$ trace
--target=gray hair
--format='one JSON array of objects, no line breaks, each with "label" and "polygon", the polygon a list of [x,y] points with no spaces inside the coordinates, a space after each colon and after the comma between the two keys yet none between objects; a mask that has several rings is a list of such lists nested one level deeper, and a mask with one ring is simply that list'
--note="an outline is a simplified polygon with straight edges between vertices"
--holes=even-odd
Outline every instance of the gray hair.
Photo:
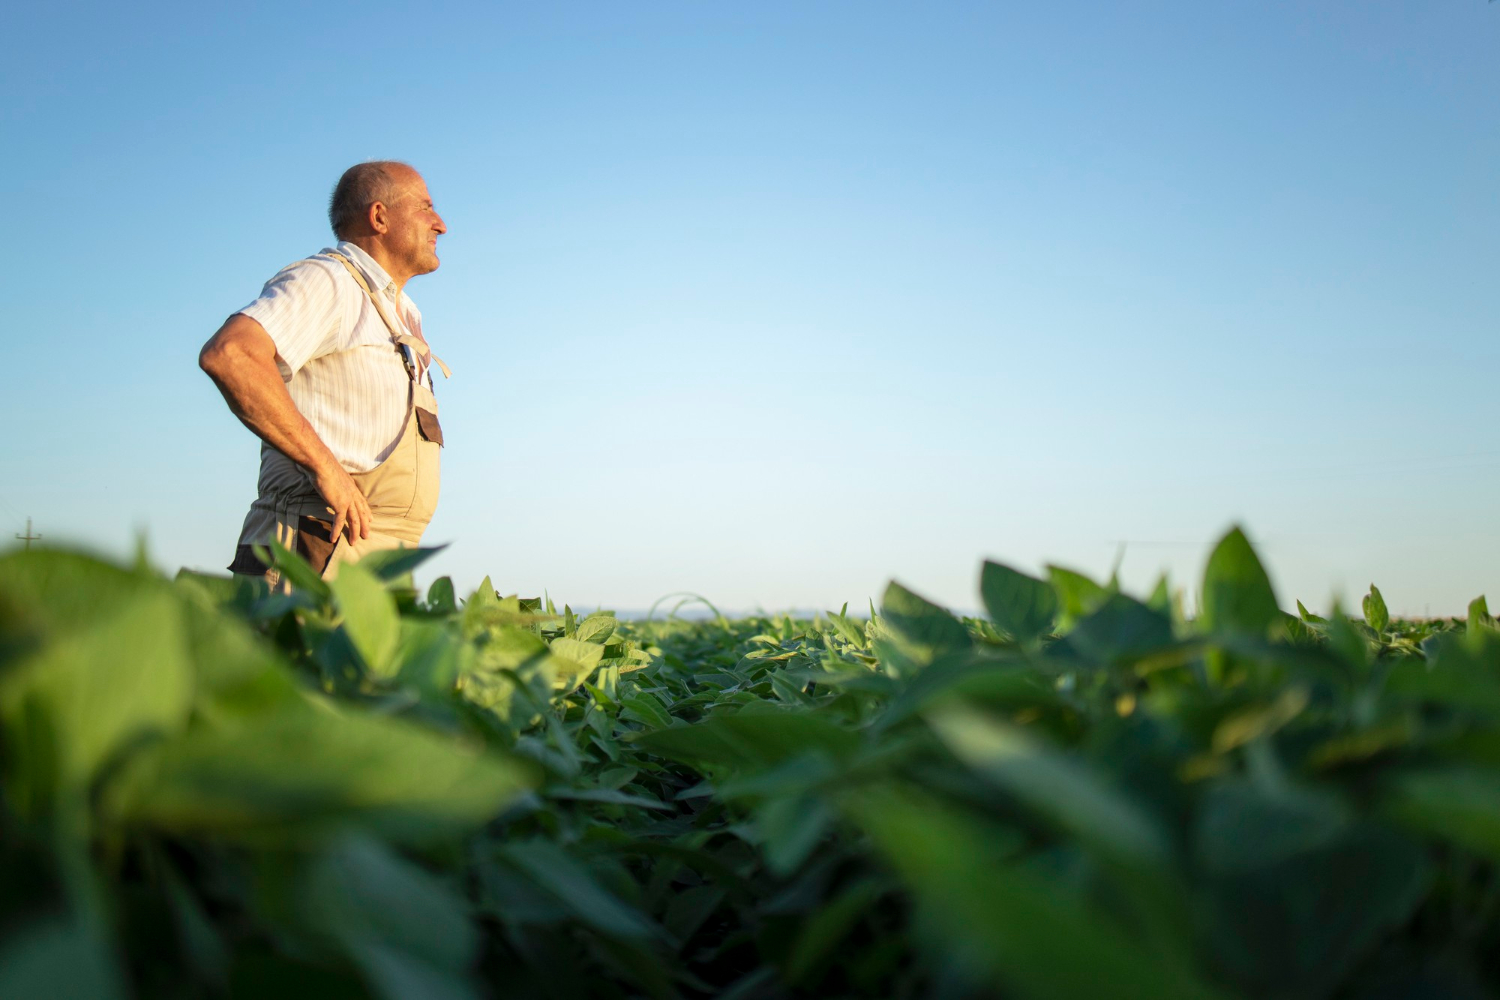
[{"label": "gray hair", "polygon": [[345,238],[357,222],[367,213],[369,206],[376,202],[391,203],[395,181],[389,168],[400,167],[411,169],[409,165],[399,161],[381,160],[359,163],[346,170],[337,183],[330,198],[329,219],[334,234],[341,239]]}]

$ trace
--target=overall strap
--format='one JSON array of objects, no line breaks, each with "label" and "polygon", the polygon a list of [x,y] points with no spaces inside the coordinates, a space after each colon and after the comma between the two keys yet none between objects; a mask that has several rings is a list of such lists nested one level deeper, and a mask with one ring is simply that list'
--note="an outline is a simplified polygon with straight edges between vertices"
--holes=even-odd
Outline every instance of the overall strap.
[{"label": "overall strap", "polygon": [[435,362],[446,378],[451,378],[451,371],[447,365],[431,351],[429,345],[422,339],[415,337],[396,325],[386,311],[379,298],[373,291],[363,275],[348,258],[334,251],[329,251],[327,255],[342,263],[370,299],[380,317],[386,326],[396,344],[407,347],[420,357],[425,365],[429,367]]}]

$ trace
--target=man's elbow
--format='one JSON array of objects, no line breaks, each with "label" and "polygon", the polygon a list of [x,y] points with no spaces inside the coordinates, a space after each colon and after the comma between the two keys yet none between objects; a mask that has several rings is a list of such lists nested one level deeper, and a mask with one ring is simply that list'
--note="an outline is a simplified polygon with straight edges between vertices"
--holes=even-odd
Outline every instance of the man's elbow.
[{"label": "man's elbow", "polygon": [[244,339],[246,333],[238,315],[230,318],[201,349],[198,359],[199,368],[216,382],[220,382],[233,369],[243,364],[246,354]]},{"label": "man's elbow", "polygon": [[199,355],[199,366],[226,395],[239,395],[249,385],[278,383],[282,381],[279,364],[279,356],[274,343],[258,322],[242,314],[231,317],[219,331],[204,345]]},{"label": "man's elbow", "polygon": [[210,340],[201,350],[198,357],[198,366],[207,375],[217,381],[225,363],[223,346],[219,344],[214,340]]}]

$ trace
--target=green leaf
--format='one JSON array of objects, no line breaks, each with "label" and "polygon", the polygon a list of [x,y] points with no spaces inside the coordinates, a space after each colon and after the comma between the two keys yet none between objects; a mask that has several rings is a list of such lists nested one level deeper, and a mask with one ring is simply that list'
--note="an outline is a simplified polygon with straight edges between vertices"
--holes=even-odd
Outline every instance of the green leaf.
[{"label": "green leaf", "polygon": [[1084,575],[1059,566],[1047,565],[1049,579],[1057,596],[1060,609],[1059,628],[1066,628],[1079,618],[1095,609],[1107,599],[1110,591]]},{"label": "green leaf", "polygon": [[862,649],[866,648],[868,644],[863,626],[846,616],[847,602],[844,606],[845,611],[836,614],[832,612],[827,613],[828,618],[833,624],[836,630],[844,639],[857,648]]},{"label": "green leaf", "polygon": [[394,662],[399,671],[397,675],[402,685],[408,685],[432,699],[445,699],[449,697],[461,672],[467,648],[452,628],[434,621],[408,618],[400,621],[400,640]]},{"label": "green leaf", "polygon": [[1194,838],[1199,862],[1206,871],[1218,875],[1260,870],[1334,843],[1351,827],[1349,811],[1333,798],[1306,793],[1272,796],[1247,782],[1233,781],[1208,788],[1200,805]]},{"label": "green leaf", "polygon": [[986,560],[982,568],[980,589],[987,613],[993,622],[1020,642],[1029,642],[1050,631],[1058,611],[1057,593],[1051,585],[1001,564]]},{"label": "green leaf", "polygon": [[280,573],[283,580],[292,586],[312,596],[319,602],[326,602],[330,596],[330,588],[319,572],[315,570],[297,553],[287,548],[278,540],[272,538],[270,546],[272,564]]},{"label": "green leaf", "polygon": [[151,851],[152,866],[157,872],[169,906],[186,965],[198,976],[211,982],[224,982],[229,973],[229,952],[223,937],[186,879],[164,852]]},{"label": "green leaf", "polygon": [[81,924],[59,919],[52,919],[9,929],[0,950],[0,996],[10,1000],[54,1000],[65,997],[88,998],[92,1000],[117,1000],[126,994],[107,945]]},{"label": "green leaf", "polygon": [[559,902],[578,920],[604,934],[626,939],[647,938],[657,934],[655,926],[642,914],[626,904],[600,885],[586,868],[557,845],[549,841],[534,840],[507,844],[500,848],[500,855]]},{"label": "green leaf", "polygon": [[1100,997],[1205,998],[1216,996],[1180,959],[1143,948],[1106,914],[1043,873],[1021,867],[1006,857],[1005,842],[990,829],[934,799],[912,791],[868,787],[850,792],[848,808],[869,833],[882,854],[911,889],[930,921],[944,933],[947,946],[968,962],[985,971],[1000,995],[1019,994],[1039,1000],[1095,1000]]},{"label": "green leaf", "polygon": [[744,746],[735,734],[713,719],[689,726],[673,726],[627,736],[628,742],[660,756],[691,763],[722,763],[730,766],[754,748]]},{"label": "green leaf", "polygon": [[[1466,713],[1477,713],[1482,716],[1500,716],[1500,637],[1492,638],[1493,632],[1470,635],[1447,631],[1436,635],[1430,645],[1430,663],[1412,659],[1398,661],[1392,666],[1385,683],[1384,693],[1394,703],[1427,703],[1445,705]],[[1475,638],[1490,640],[1475,644]]]},{"label": "green leaf", "polygon": [[1017,712],[1029,710],[1051,711],[1063,708],[1066,704],[1056,689],[1056,678],[1019,664],[950,656],[915,677],[890,699],[876,729],[883,730],[948,697],[962,698],[978,704]]},{"label": "green leaf", "polygon": [[42,811],[56,792],[82,788],[118,750],[145,737],[169,735],[184,727],[194,690],[178,601],[164,585],[143,583],[135,597],[124,599],[93,621],[62,633],[0,675],[0,710],[14,755],[8,765],[12,801]]},{"label": "green leaf", "polygon": [[822,798],[817,796],[772,798],[756,810],[756,825],[763,838],[763,849],[768,866],[778,876],[788,876],[802,866],[830,828],[834,813]]},{"label": "green leaf", "polygon": [[137,758],[111,789],[109,812],[120,821],[182,835],[194,834],[269,845],[309,843],[354,824],[396,839],[424,842],[471,830],[484,823],[536,781],[532,770],[516,762],[466,751],[446,737],[398,719],[292,705],[227,729],[198,729]]},{"label": "green leaf", "polygon": [[1451,768],[1412,770],[1392,777],[1383,810],[1407,828],[1441,841],[1459,845],[1495,861],[1500,861],[1500,775],[1490,771],[1457,766]]},{"label": "green leaf", "polygon": [[1163,573],[1157,580],[1150,595],[1144,603],[1153,610],[1170,619],[1173,608],[1173,599],[1167,574]]},{"label": "green leaf", "polygon": [[[1327,996],[1395,930],[1408,922],[1430,887],[1431,867],[1423,850],[1387,828],[1368,823],[1353,825],[1330,841],[1319,820],[1282,809],[1280,822],[1261,816],[1257,824],[1237,831],[1240,851],[1262,852],[1267,846],[1282,850],[1263,857],[1264,864],[1221,871],[1208,881],[1209,905],[1203,908],[1199,931],[1212,943],[1217,962],[1236,978],[1244,996]],[[1247,838],[1263,833],[1274,838],[1270,845],[1250,845]],[[1285,841],[1289,835],[1308,838],[1302,851]]]},{"label": "green leaf", "polygon": [[1298,613],[1302,621],[1312,624],[1326,624],[1327,620],[1309,611],[1300,600],[1297,603]]},{"label": "green leaf", "polygon": [[646,691],[621,699],[621,717],[641,723],[651,729],[664,729],[672,725],[672,718],[660,701]]},{"label": "green leaf", "polygon": [[1205,627],[1212,632],[1237,632],[1262,636],[1279,615],[1279,609],[1269,578],[1244,533],[1237,527],[1230,530],[1219,542],[1210,556],[1203,579],[1202,616]]},{"label": "green leaf", "polygon": [[376,576],[365,568],[362,562],[342,566],[330,586],[341,615],[343,628],[372,674],[383,677],[393,676],[399,668],[392,660],[400,637],[400,624],[395,600]]},{"label": "green leaf", "polygon": [[595,612],[578,623],[574,638],[582,642],[603,644],[614,633],[617,626],[617,621],[613,615],[602,612]]},{"label": "green leaf", "polygon": [[1389,616],[1386,604],[1378,588],[1372,583],[1368,594],[1363,600],[1363,609],[1365,621],[1378,635],[1386,630],[1389,624]]},{"label": "green leaf", "polygon": [[663,922],[667,929],[680,940],[686,941],[699,929],[722,903],[726,895],[724,890],[712,885],[702,885],[688,888],[676,893],[669,904],[663,918]]},{"label": "green leaf", "polygon": [[300,699],[300,688],[286,664],[273,647],[241,621],[207,607],[191,597],[180,605],[190,659],[196,666],[194,681],[194,711],[200,718],[218,724],[227,724],[240,717]]},{"label": "green leaf", "polygon": [[425,1000],[475,1000],[486,995],[458,971],[439,970],[395,948],[384,945],[367,945],[356,949],[356,959],[367,981],[384,1000],[405,1000],[412,997],[421,997]]},{"label": "green leaf", "polygon": [[426,601],[428,606],[432,611],[443,614],[454,614],[457,610],[455,591],[451,578],[447,576],[442,576],[433,581],[429,588]]},{"label": "green leaf", "polygon": [[881,879],[867,878],[852,884],[831,901],[812,913],[803,924],[784,969],[784,974],[789,982],[798,984],[810,982],[819,968],[889,888]]},{"label": "green leaf", "polygon": [[643,795],[632,794],[609,788],[579,789],[558,788],[545,790],[545,794],[549,797],[557,799],[620,805],[651,809],[668,810],[673,808],[659,800]]},{"label": "green leaf", "polygon": [[516,626],[496,625],[482,627],[483,643],[465,648],[473,652],[461,665],[459,689],[467,700],[495,712],[501,719],[509,719],[518,681],[540,698],[552,692],[557,667],[570,662],[550,654],[548,645],[540,636]]},{"label": "green leaf", "polygon": [[465,603],[461,622],[464,635],[472,637],[489,624],[505,618],[498,593],[487,575]]},{"label": "green leaf", "polygon": [[988,780],[1011,793],[1053,823],[1110,856],[1130,864],[1164,865],[1169,855],[1166,839],[1157,821],[1123,793],[1115,789],[1086,766],[1047,749],[1018,728],[1000,722],[963,705],[950,703],[927,714],[929,724],[954,754]]},{"label": "green leaf", "polygon": [[566,676],[559,676],[559,686],[570,691],[589,678],[598,667],[605,654],[605,646],[566,637],[559,637],[550,641],[549,647],[552,654],[563,659],[570,667]]},{"label": "green leaf", "polygon": [[1466,626],[1468,631],[1475,632],[1485,629],[1494,629],[1496,625],[1495,619],[1489,613],[1485,596],[1481,595],[1469,603],[1467,615]]},{"label": "green leaf", "polygon": [[79,553],[54,550],[44,550],[0,555],[0,634],[39,638],[85,626],[97,617],[112,614],[121,603],[135,599],[143,589],[159,582],[155,576],[131,572]]},{"label": "green leaf", "polygon": [[246,579],[246,577],[238,576],[202,573],[181,567],[173,579],[173,583],[183,589],[195,590],[204,596],[209,604],[216,607],[234,604]]},{"label": "green leaf", "polygon": [[919,665],[926,665],[942,655],[970,648],[972,641],[965,626],[947,610],[920,597],[893,581],[888,585],[882,600],[881,617],[903,652]]},{"label": "green leaf", "polygon": [[1265,703],[1258,702],[1227,715],[1214,729],[1210,745],[1215,753],[1224,753],[1272,734],[1297,718],[1310,704],[1310,695],[1306,688],[1299,686],[1288,686],[1281,689],[1276,697]]},{"label": "green leaf", "polygon": [[317,858],[297,880],[296,890],[303,900],[299,912],[312,932],[337,941],[378,993],[391,1000],[417,996],[446,1000],[466,1000],[480,995],[467,974],[478,949],[478,938],[468,918],[464,900],[443,882],[398,856],[377,841],[364,837],[343,838]]},{"label": "green leaf", "polygon": [[1067,636],[1068,643],[1086,656],[1098,661],[1113,663],[1134,660],[1168,646],[1173,643],[1172,624],[1170,618],[1125,595],[1116,593],[1111,595],[1091,613],[1077,622]]},{"label": "green leaf", "polygon": [[759,707],[748,707],[738,712],[717,715],[693,725],[677,725],[649,732],[630,734],[629,741],[659,755],[695,763],[725,764],[741,769],[771,766],[800,753],[823,752],[837,759],[847,759],[859,746],[859,736],[822,717],[800,710]]},{"label": "green leaf", "polygon": [[372,551],[361,557],[358,564],[382,581],[393,581],[410,573],[417,567],[445,549],[447,544],[433,547],[405,547]]},{"label": "green leaf", "polygon": [[1327,626],[1328,646],[1347,663],[1361,670],[1368,666],[1373,652],[1370,639],[1336,604],[1331,613]]}]

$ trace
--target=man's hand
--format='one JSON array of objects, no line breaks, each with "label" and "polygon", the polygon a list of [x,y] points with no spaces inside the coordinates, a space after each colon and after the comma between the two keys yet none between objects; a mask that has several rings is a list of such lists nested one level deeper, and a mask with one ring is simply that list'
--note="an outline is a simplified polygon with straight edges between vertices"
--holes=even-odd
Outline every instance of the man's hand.
[{"label": "man's hand", "polygon": [[348,472],[335,464],[326,473],[315,475],[315,485],[334,516],[330,537],[336,541],[342,531],[347,531],[347,538],[351,544],[370,535],[372,515],[367,501]]},{"label": "man's hand", "polygon": [[200,352],[200,367],[214,380],[233,413],[254,433],[307,470],[335,518],[331,538],[346,530],[350,542],[370,536],[371,513],[367,500],[293,402],[279,372],[274,341],[258,322],[242,314],[232,315]]}]

